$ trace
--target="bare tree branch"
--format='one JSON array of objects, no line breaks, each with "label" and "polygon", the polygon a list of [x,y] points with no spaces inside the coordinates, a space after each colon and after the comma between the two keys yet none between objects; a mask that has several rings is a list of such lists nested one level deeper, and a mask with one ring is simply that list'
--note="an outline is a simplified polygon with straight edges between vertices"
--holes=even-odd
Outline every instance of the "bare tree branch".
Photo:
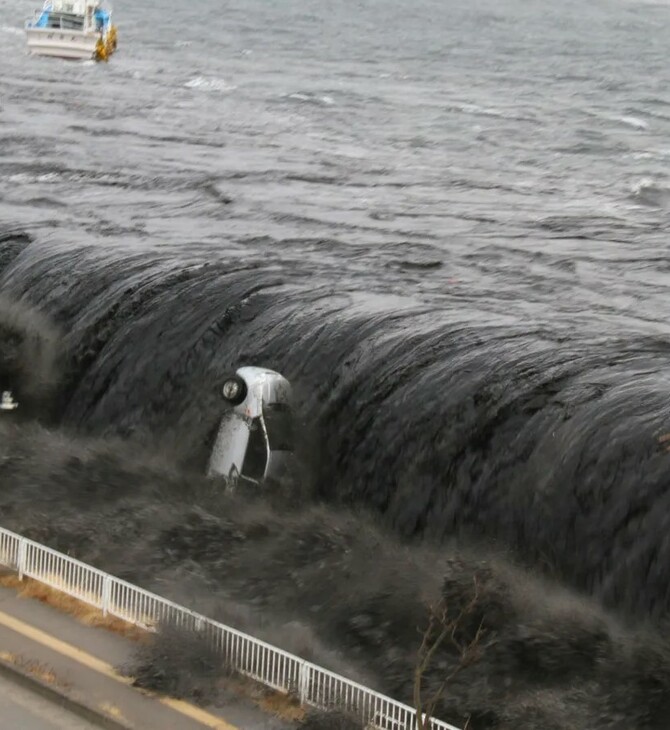
[{"label": "bare tree branch", "polygon": [[[429,623],[422,636],[422,641],[417,654],[417,661],[414,673],[413,697],[418,730],[430,730],[432,717],[449,684],[459,672],[473,663],[479,658],[482,638],[485,633],[482,621],[471,640],[460,639],[459,634],[462,630],[467,617],[474,613],[480,598],[479,586],[477,576],[473,579],[474,589],[472,598],[453,619],[449,617],[449,608],[443,598],[437,605],[429,605]],[[458,664],[449,672],[429,699],[425,700],[423,687],[424,675],[431,665],[435,654],[447,639],[458,656]],[[464,729],[468,728],[470,721],[469,717]]]}]

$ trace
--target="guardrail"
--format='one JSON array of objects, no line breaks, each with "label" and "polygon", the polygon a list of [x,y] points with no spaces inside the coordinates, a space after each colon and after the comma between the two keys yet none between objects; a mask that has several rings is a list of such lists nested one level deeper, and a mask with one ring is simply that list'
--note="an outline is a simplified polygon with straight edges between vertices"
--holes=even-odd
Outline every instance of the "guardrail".
[{"label": "guardrail", "polygon": [[[222,624],[31,540],[0,527],[0,564],[17,572],[20,578],[29,577],[98,608],[106,615],[112,615],[152,632],[164,621],[201,634],[222,656],[222,661],[233,670],[280,692],[296,695],[302,704],[328,710],[336,710],[355,713],[370,730],[417,730],[416,714],[413,708],[381,694],[226,625]],[[438,720],[430,719],[430,730],[459,730],[453,726]]]},{"label": "guardrail", "polygon": [[37,29],[47,31],[79,31],[90,30],[93,28],[87,26],[84,19],[72,14],[63,14],[58,12],[46,11],[51,15],[45,25],[37,25],[45,11],[43,10],[36,10],[32,17],[24,23],[27,28]]}]

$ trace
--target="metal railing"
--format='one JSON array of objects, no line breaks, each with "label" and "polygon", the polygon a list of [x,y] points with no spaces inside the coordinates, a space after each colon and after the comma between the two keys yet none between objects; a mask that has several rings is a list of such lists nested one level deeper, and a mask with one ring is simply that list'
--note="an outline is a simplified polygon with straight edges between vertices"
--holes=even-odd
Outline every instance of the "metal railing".
[{"label": "metal railing", "polygon": [[45,11],[43,10],[37,10],[32,17],[26,21],[26,28],[47,31],[88,31],[93,29],[90,23],[87,23],[85,18],[77,15],[48,11],[49,15],[45,25],[41,26],[37,25]]},{"label": "metal railing", "polygon": [[[110,615],[151,631],[166,622],[187,630],[197,631],[222,657],[222,662],[229,668],[277,691],[297,696],[302,704],[328,710],[336,710],[354,713],[371,730],[417,730],[415,709],[242,632],[213,620],[56,551],[0,527],[0,564],[17,572],[20,578],[29,577],[91,605]],[[430,721],[430,730],[458,730],[453,726],[435,719]]]}]

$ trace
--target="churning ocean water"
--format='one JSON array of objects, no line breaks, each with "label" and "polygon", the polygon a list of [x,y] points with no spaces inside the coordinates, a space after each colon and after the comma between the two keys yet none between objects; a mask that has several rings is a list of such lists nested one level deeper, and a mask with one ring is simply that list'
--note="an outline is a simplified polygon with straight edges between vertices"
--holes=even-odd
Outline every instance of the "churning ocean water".
[{"label": "churning ocean water", "polygon": [[[670,401],[670,4],[658,1],[439,0],[269,0],[115,3],[120,49],[107,65],[27,57],[21,27],[32,2],[0,0],[0,262],[3,346],[1,374],[29,405],[31,418],[5,428],[0,463],[0,521],[170,595],[200,595],[211,612],[233,609],[247,621],[301,622],[320,660],[411,700],[411,666],[424,589],[459,598],[482,570],[489,593],[482,619],[498,642],[444,702],[443,716],[474,727],[665,728],[670,710],[670,654],[662,632],[670,607]],[[221,411],[221,378],[244,363],[280,369],[295,385],[305,486],[284,504],[227,502],[198,482]],[[273,641],[288,641],[285,628],[274,628]]]}]

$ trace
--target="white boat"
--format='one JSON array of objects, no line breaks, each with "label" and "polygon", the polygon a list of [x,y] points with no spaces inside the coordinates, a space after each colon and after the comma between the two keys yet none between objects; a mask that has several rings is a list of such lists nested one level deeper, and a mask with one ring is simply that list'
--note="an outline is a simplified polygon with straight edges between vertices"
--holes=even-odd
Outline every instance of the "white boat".
[{"label": "white boat", "polygon": [[92,60],[107,60],[117,47],[117,31],[111,20],[111,11],[103,8],[100,0],[47,0],[42,9],[35,12],[34,19],[26,23],[26,32],[28,49],[31,54],[69,59]]}]

